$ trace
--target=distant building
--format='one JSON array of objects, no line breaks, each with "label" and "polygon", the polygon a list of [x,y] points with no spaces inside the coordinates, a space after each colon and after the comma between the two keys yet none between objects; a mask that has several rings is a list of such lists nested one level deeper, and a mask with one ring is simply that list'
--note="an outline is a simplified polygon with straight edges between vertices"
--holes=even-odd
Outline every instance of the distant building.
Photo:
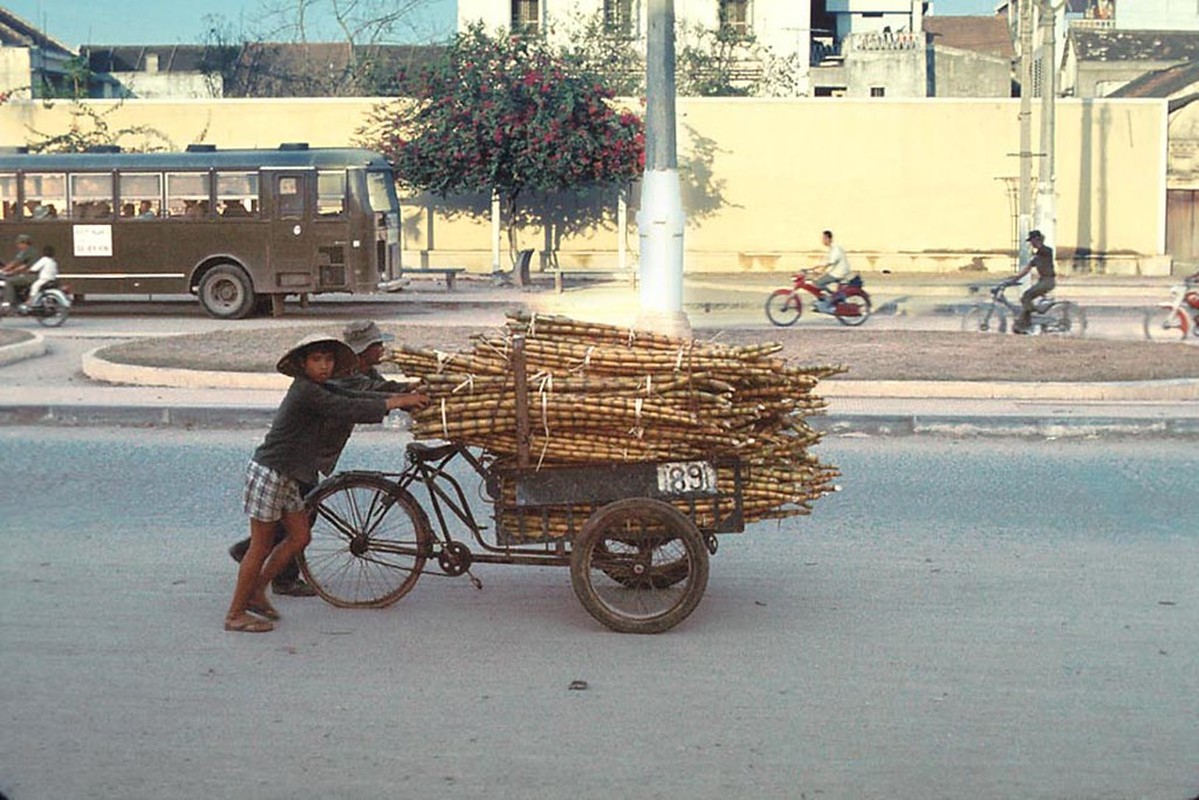
[{"label": "distant building", "polygon": [[1061,70],[1060,90],[1063,95],[1087,98],[1108,96],[1125,85],[1150,72],[1165,69],[1199,59],[1199,31],[1096,29],[1070,27]]},{"label": "distant building", "polygon": [[404,92],[409,71],[441,56],[444,48],[433,46],[384,45],[351,47],[343,43],[272,43],[254,42],[231,46],[193,45],[119,46],[95,46],[84,48],[90,69],[119,83],[121,96],[143,98],[294,97],[397,95]]},{"label": "distant building", "polygon": [[928,43],[929,73],[929,96],[944,97],[1010,97],[1013,93],[1013,70],[1015,51],[1005,19],[999,16],[928,16],[923,21]]},{"label": "distant building", "polygon": [[111,82],[91,78],[81,67],[78,54],[69,47],[39,30],[23,19],[0,6],[0,92],[12,96],[30,98],[84,96],[110,97],[113,89]]}]

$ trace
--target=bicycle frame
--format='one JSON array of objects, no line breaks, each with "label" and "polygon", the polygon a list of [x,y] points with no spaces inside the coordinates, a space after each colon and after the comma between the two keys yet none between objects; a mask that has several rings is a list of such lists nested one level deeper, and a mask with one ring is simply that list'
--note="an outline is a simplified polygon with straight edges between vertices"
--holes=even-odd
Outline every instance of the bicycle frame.
[{"label": "bicycle frame", "polygon": [[1183,284],[1171,286],[1171,300],[1159,303],[1158,307],[1165,310],[1165,320],[1162,324],[1163,328],[1167,327],[1170,320],[1177,318],[1184,339],[1195,333],[1199,334],[1199,310],[1191,301],[1196,296],[1195,287],[1199,285],[1199,281],[1187,279]]},{"label": "bicycle frame", "polygon": [[471,508],[465,492],[459,480],[448,471],[448,465],[460,458],[481,478],[483,486],[493,492],[494,480],[491,470],[482,458],[461,445],[454,445],[444,453],[426,459],[411,455],[408,466],[400,473],[391,473],[399,488],[411,491],[410,486],[422,484],[436,520],[436,526],[433,531],[435,541],[446,547],[456,541],[450,531],[452,517],[464,526],[484,552],[471,554],[471,561],[483,563],[520,563],[556,566],[570,566],[569,553],[563,540],[519,547],[491,545],[481,535],[487,527],[479,522]]}]

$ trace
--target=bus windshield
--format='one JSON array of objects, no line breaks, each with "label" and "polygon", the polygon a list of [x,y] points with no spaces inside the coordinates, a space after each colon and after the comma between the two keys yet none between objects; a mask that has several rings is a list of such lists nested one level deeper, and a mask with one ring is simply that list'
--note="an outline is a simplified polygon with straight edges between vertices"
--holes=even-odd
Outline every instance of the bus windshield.
[{"label": "bus windshield", "polygon": [[391,173],[376,171],[371,171],[367,173],[368,183],[368,201],[372,210],[376,212],[383,212],[388,213],[397,211],[399,206],[398,199]]}]

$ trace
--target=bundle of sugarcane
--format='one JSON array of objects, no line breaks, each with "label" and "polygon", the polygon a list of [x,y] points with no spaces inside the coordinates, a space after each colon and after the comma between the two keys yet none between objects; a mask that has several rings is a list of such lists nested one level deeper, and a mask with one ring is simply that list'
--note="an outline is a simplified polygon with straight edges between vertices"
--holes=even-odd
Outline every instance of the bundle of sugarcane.
[{"label": "bundle of sugarcane", "polygon": [[[443,439],[483,448],[509,464],[520,450],[513,359],[514,337],[521,336],[527,388],[527,452],[537,467],[586,463],[736,458],[743,464],[741,490],[745,521],[809,513],[811,502],[831,490],[838,473],[807,452],[820,438],[808,425],[805,417],[823,412],[825,401],[813,392],[820,379],[844,370],[838,366],[798,366],[779,356],[780,344],[734,346],[681,339],[560,317],[515,314],[502,332],[477,336],[469,353],[448,353],[411,347],[398,347],[387,356],[407,374],[421,379],[433,402],[415,415],[415,437]],[[590,512],[586,504],[538,511],[540,536],[570,536],[576,518]],[[526,528],[514,504],[515,487],[505,485],[499,503],[502,527],[508,531]],[[731,495],[712,508],[690,508],[679,502],[703,526],[728,513]],[[729,496],[732,478],[720,471],[717,489]]]}]

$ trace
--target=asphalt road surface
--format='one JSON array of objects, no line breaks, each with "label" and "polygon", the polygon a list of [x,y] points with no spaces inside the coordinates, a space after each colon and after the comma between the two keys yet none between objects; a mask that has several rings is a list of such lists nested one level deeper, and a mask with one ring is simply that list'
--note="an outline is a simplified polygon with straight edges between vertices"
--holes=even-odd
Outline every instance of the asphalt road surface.
[{"label": "asphalt road surface", "polygon": [[[233,634],[220,628],[235,574],[224,548],[247,529],[240,511],[241,471],[259,437],[254,433],[1,428],[0,623],[0,791],[9,798],[538,798],[1192,798],[1199,794],[1199,547],[1193,504],[1199,454],[1184,441],[1004,441],[903,438],[827,440],[818,452],[843,468],[843,492],[820,501],[811,517],[723,538],[704,599],[683,625],[657,637],[611,634],[583,612],[562,569],[479,565],[482,592],[463,580],[425,575],[411,595],[383,611],[338,610],[317,599],[278,598],[284,620],[273,634]],[[378,430],[356,434],[342,467],[385,468],[400,463],[403,433]]]}]

